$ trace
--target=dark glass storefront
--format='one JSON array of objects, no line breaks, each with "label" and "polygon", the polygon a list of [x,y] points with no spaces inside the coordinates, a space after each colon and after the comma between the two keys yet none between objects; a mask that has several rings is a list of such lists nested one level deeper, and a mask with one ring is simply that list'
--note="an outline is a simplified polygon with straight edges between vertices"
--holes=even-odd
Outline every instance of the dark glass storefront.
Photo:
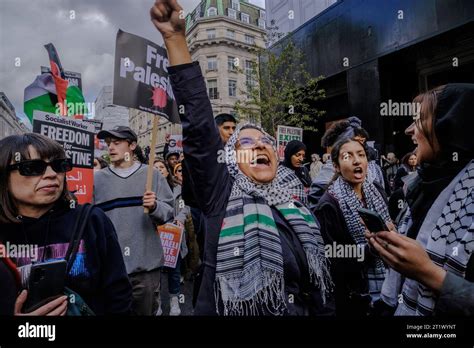
[{"label": "dark glass storefront", "polygon": [[307,67],[313,76],[323,75],[327,78],[320,85],[326,89],[327,99],[318,106],[327,111],[326,116],[314,122],[320,131],[316,133],[305,132],[305,141],[311,151],[324,152],[319,143],[326,126],[331,122],[353,115],[358,115],[382,152],[393,151],[400,157],[414,148],[403,131],[412,122],[409,116],[381,116],[381,102],[410,102],[418,93],[442,84],[453,82],[474,82],[474,1],[470,0],[343,0],[335,4],[293,32],[293,40],[304,53]]}]

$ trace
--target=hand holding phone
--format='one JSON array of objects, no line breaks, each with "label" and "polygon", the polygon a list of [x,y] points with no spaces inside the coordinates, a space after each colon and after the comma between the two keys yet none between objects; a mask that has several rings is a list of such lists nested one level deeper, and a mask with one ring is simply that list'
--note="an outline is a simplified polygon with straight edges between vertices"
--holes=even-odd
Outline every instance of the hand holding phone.
[{"label": "hand holding phone", "polygon": [[52,301],[60,297],[63,295],[67,264],[66,260],[57,260],[48,262],[32,264],[28,284],[28,296],[26,299],[24,311],[26,313],[33,312],[47,303]]},{"label": "hand holding phone", "polygon": [[359,208],[358,211],[367,228],[370,232],[375,233],[382,231],[389,231],[389,230],[382,218],[378,213],[368,209],[363,208]]},{"label": "hand holding phone", "polygon": [[14,315],[17,316],[64,316],[67,311],[68,301],[67,296],[62,296],[51,301],[31,312],[23,312],[23,308],[24,304],[27,300],[28,294],[27,290],[23,290],[17,298],[15,305],[15,310]]}]

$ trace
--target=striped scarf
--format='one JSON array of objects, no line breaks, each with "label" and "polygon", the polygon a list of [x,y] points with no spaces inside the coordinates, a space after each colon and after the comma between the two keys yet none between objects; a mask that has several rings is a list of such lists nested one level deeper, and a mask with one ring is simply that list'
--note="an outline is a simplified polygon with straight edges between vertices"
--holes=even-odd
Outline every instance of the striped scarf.
[{"label": "striped scarf", "polygon": [[383,176],[383,173],[380,167],[376,162],[376,161],[373,160],[368,162],[367,175],[367,180],[372,183],[374,182],[378,183],[380,187],[385,188],[385,184]]},{"label": "striped scarf", "polygon": [[[440,194],[430,209],[421,227],[416,240],[425,248],[431,260],[438,266],[461,277],[465,277],[468,262],[474,252],[474,161],[471,161],[451,182]],[[382,296],[385,302],[393,306],[398,305],[395,315],[406,316],[428,316],[433,315],[437,299],[433,291],[415,280],[404,277],[396,271],[390,269],[386,280],[383,286]],[[398,227],[398,233],[405,235],[412,224],[411,211],[407,208]],[[401,293],[402,297],[397,296]]]},{"label": "striped scarf", "polygon": [[[328,193],[337,200],[350,234],[357,245],[367,246],[367,241],[364,235],[366,228],[362,222],[357,209],[364,207],[361,201],[360,201],[352,187],[340,176],[339,176],[328,189]],[[380,214],[385,222],[391,222],[387,206],[380,193],[374,185],[366,180],[362,186],[363,194],[368,208]],[[374,257],[375,262],[367,265],[367,275],[369,288],[369,292],[373,301],[379,298],[385,276],[385,268],[383,262],[379,257]]]},{"label": "striped scarf", "polygon": [[270,184],[256,184],[240,171],[233,155],[240,130],[249,127],[257,129],[268,136],[259,126],[246,125],[237,129],[226,145],[227,167],[234,181],[218,242],[216,274],[216,306],[222,300],[224,307],[223,315],[254,315],[265,312],[275,315],[284,315],[286,307],[282,245],[271,207],[276,208],[292,228],[305,251],[308,264],[310,281],[319,287],[324,301],[331,284],[327,262],[324,252],[324,245],[318,225],[311,213],[300,201],[299,197],[304,194],[301,182],[291,170],[282,166],[278,168],[275,179]]}]

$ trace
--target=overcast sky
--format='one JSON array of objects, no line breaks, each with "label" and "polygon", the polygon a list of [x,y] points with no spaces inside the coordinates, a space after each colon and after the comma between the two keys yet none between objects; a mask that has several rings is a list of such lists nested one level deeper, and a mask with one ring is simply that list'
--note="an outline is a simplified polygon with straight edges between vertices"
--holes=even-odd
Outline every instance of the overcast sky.
[{"label": "overcast sky", "polygon": [[[116,34],[119,29],[141,36],[158,43],[162,43],[161,37],[149,19],[149,10],[154,0],[4,0],[0,0],[0,91],[4,92],[13,104],[18,115],[23,119],[23,98],[24,88],[31,83],[40,72],[40,66],[49,66],[48,55],[43,45],[50,42],[55,45],[64,69],[81,73],[83,93],[87,102],[93,102],[102,86],[113,84],[114,55]],[[180,3],[186,12],[193,10],[200,0],[181,0]],[[263,7],[265,0],[251,0],[250,2]],[[15,67],[15,61],[20,57],[20,67]]]}]

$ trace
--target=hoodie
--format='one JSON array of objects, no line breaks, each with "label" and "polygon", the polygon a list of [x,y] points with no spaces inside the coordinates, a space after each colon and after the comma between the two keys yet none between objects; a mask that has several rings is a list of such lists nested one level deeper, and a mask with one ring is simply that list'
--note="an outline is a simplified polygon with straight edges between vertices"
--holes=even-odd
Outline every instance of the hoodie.
[{"label": "hoodie", "polygon": [[[93,311],[96,315],[111,314],[128,314],[131,308],[132,290],[126,271],[121,251],[113,224],[101,210],[94,207],[91,212],[76,257],[69,273],[66,277],[65,286],[79,294]],[[26,289],[32,263],[64,258],[72,236],[78,209],[70,209],[68,204],[58,202],[53,208],[38,218],[18,217],[19,223],[1,224],[0,238],[5,244],[14,245],[32,245],[37,247],[35,252],[26,253],[13,260],[16,264],[21,276],[22,287]]]}]

